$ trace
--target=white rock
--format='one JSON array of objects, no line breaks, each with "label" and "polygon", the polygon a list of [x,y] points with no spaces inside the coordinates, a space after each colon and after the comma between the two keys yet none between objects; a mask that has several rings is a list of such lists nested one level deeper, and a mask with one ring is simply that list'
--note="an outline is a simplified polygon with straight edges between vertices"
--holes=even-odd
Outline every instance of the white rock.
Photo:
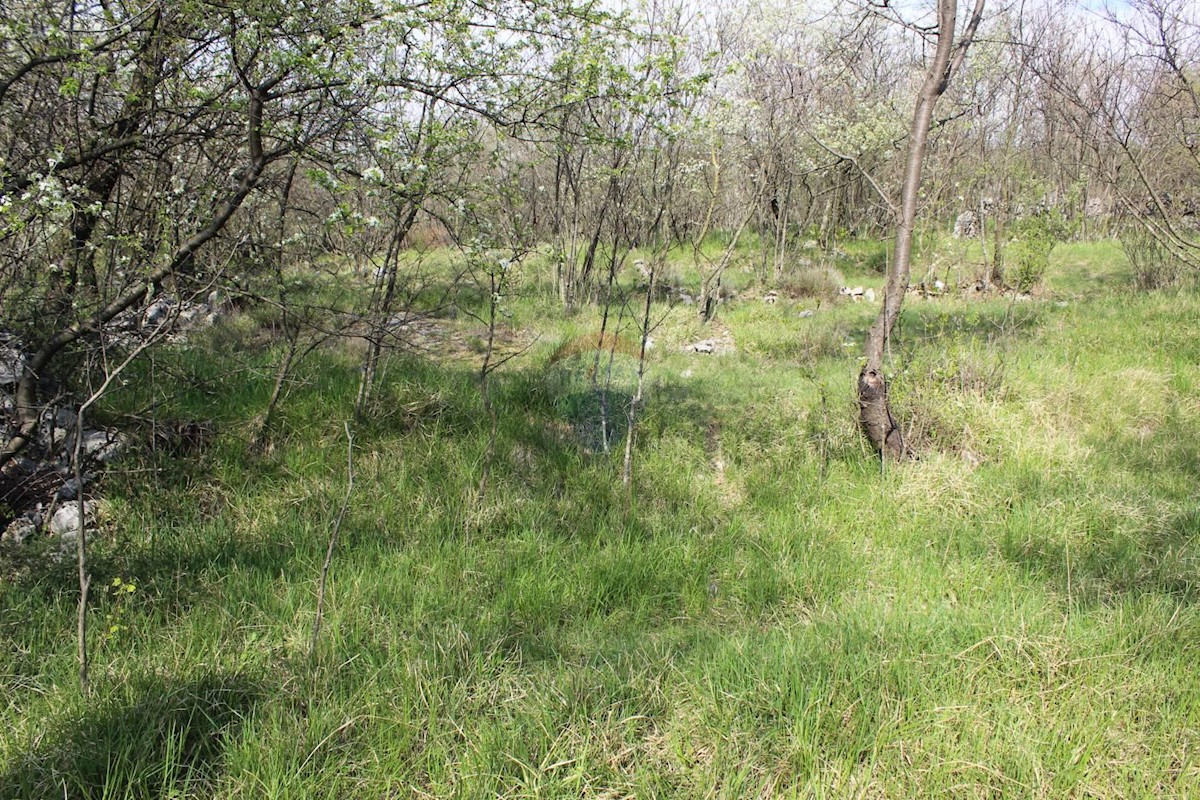
[{"label": "white rock", "polygon": [[23,543],[28,538],[36,534],[38,526],[35,521],[26,517],[21,517],[11,522],[0,537],[0,541],[9,542],[19,545]]},{"label": "white rock", "polygon": [[171,310],[174,304],[167,298],[160,297],[147,307],[143,315],[143,324],[152,327],[156,327],[165,322],[168,318]]},{"label": "white rock", "polygon": [[8,385],[18,383],[24,371],[26,363],[25,356],[15,348],[3,345],[0,349],[0,385]]},{"label": "white rock", "polygon": [[99,430],[84,430],[82,449],[85,455],[101,463],[105,463],[115,460],[124,452],[128,444],[128,438],[123,434],[117,431]]},{"label": "white rock", "polygon": [[978,235],[979,223],[979,217],[974,211],[968,210],[961,213],[956,219],[953,234],[954,238],[970,238]]},{"label": "white rock", "polygon": [[202,306],[187,304],[182,307],[179,313],[179,318],[181,322],[188,323],[192,323],[199,317],[207,312],[206,308]]},{"label": "white rock", "polygon": [[806,318],[813,317],[815,314],[814,310],[805,310],[799,313],[799,318]]},{"label": "white rock", "polygon": [[867,302],[872,303],[876,302],[876,296],[875,291],[871,288],[867,288],[865,292],[865,297]]},{"label": "white rock", "polygon": [[702,340],[704,341],[697,342],[692,345],[692,350],[697,353],[712,354],[715,349],[715,342],[712,340]]},{"label": "white rock", "polygon": [[[79,515],[79,505],[77,501],[64,503],[56,510],[49,523],[49,530],[52,535],[60,536],[73,535],[77,533],[80,524]],[[84,507],[85,522],[94,512],[94,504],[85,500]]]}]

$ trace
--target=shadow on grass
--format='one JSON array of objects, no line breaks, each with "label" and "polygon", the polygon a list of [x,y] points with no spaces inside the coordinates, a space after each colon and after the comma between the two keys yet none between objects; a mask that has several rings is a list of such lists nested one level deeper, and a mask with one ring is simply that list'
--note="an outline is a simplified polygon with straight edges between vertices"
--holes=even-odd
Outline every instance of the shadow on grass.
[{"label": "shadow on grass", "polygon": [[[1138,438],[1132,431],[1111,431],[1101,440],[1091,441],[1101,465],[1111,465],[1111,471],[1102,469],[1095,484],[1083,489],[1070,477],[1052,479],[1033,471],[1020,476],[1009,492],[1024,501],[1016,507],[1000,549],[1005,557],[1051,579],[1060,591],[1069,592],[1074,601],[1089,604],[1103,603],[1115,596],[1165,595],[1189,605],[1200,601],[1200,498],[1194,494],[1195,481],[1200,472],[1200,445],[1189,425],[1172,417],[1149,439]],[[1056,518],[1051,500],[1080,496],[1084,516]],[[1153,500],[1170,500],[1172,511],[1167,516],[1157,511]],[[1091,506],[1093,497],[1111,500]]]},{"label": "shadow on grass", "polygon": [[[311,581],[344,485],[344,441],[316,436],[285,441],[269,458],[249,458],[242,448],[219,442],[196,459],[147,461],[155,470],[151,481],[139,481],[137,473],[108,481],[104,491],[123,518],[94,538],[90,564],[94,586],[105,586],[117,575],[137,582],[137,611],[148,619],[172,620],[198,605],[221,605],[230,586],[269,588],[280,575],[299,576],[296,583]],[[492,492],[496,512],[483,515],[486,538],[500,542],[520,538],[533,529],[550,539],[576,543],[627,538],[631,552],[604,552],[592,566],[611,577],[602,581],[588,572],[589,613],[605,616],[631,604],[676,613],[678,585],[687,583],[697,595],[704,593],[705,569],[694,565],[667,580],[649,573],[628,587],[629,561],[639,563],[675,522],[701,532],[718,529],[722,516],[697,504],[687,479],[655,478],[639,511],[629,513],[619,471],[629,386],[614,386],[608,397],[609,453],[600,452],[603,433],[598,397],[577,379],[551,381],[537,364],[526,368],[498,373],[492,392],[501,417]],[[396,548],[417,551],[433,542],[453,542],[466,531],[474,469],[486,443],[488,425],[471,371],[453,365],[394,364],[394,382],[379,393],[397,409],[390,417],[368,420],[357,428],[354,440],[366,471],[369,452],[400,452],[408,473],[403,486],[383,487],[362,482],[337,553],[338,566],[364,565]],[[639,443],[668,434],[696,442],[701,460],[716,412],[705,387],[670,383],[652,390],[638,428]],[[30,560],[20,578],[6,588],[22,596],[12,609],[29,620],[14,629],[33,629],[35,621],[50,613],[66,626],[77,592],[73,558]],[[521,638],[523,620],[533,620],[532,633],[564,605],[560,596],[543,598],[545,608],[529,614],[517,611],[512,624],[499,626]],[[258,410],[245,396],[226,398],[225,418],[251,418]],[[392,498],[411,493],[425,494],[428,503],[410,504]],[[301,408],[314,402],[305,389],[290,401]],[[94,614],[104,611],[104,592],[93,592]],[[543,649],[534,634],[529,651]]]},{"label": "shadow on grass", "polygon": [[[219,581],[213,578],[238,567],[272,574],[295,557],[295,547],[284,531],[268,537],[255,538],[241,534],[230,525],[197,522],[186,518],[179,520],[164,519],[153,535],[134,542],[121,533],[114,537],[109,531],[91,532],[88,559],[92,585],[89,607],[97,614],[109,599],[104,589],[115,576],[133,580],[138,588],[138,604],[143,610],[156,609],[171,616],[183,613],[205,594],[219,590]],[[78,597],[78,575],[74,553],[61,554],[55,540],[45,540],[25,549],[0,554],[4,561],[6,592],[12,591],[12,615],[36,616],[35,607],[59,607],[64,614],[71,614]]]},{"label": "shadow on grass", "polygon": [[1200,599],[1200,553],[1197,549],[1196,533],[1200,528],[1200,510],[1177,515],[1164,525],[1131,532],[1104,527],[1089,534],[1084,541],[1069,545],[1049,531],[1028,530],[1009,533],[1001,543],[1001,551],[1006,558],[1035,574],[1043,575],[1074,602],[1087,606],[1103,604],[1118,596],[1166,595],[1178,602],[1190,605]]},{"label": "shadow on grass", "polygon": [[179,684],[155,678],[124,692],[124,698],[102,700],[80,718],[67,719],[48,731],[39,734],[24,755],[0,772],[0,798],[170,798],[188,796],[209,796],[221,775],[225,743],[264,697],[263,689],[253,681],[237,675],[212,675]]}]

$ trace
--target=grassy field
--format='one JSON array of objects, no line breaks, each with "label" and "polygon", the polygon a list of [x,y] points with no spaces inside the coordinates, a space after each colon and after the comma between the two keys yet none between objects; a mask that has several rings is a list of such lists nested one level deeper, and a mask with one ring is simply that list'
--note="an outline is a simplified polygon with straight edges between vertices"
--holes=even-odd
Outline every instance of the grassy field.
[{"label": "grassy field", "polygon": [[[583,359],[549,361],[558,345],[599,325],[591,311],[565,318],[532,289],[507,301],[505,325],[531,348],[493,375],[500,425],[491,491],[474,502],[488,427],[477,385],[479,326],[460,314],[461,346],[447,357],[389,361],[372,415],[355,429],[355,483],[332,573],[317,661],[307,659],[318,571],[347,481],[345,432],[358,377],[355,353],[327,347],[302,363],[268,455],[251,456],[246,443],[269,395],[277,351],[243,318],[211,331],[207,348],[161,354],[108,408],[114,416],[157,402],[161,419],[212,420],[215,436],[199,453],[126,459],[102,481],[102,527],[94,540],[93,697],[80,695],[75,672],[75,568],[29,552],[6,555],[0,595],[0,798],[66,798],[1198,797],[1200,786],[1200,299],[1195,292],[1135,293],[1116,244],[1062,245],[1034,299],[910,298],[894,350],[896,407],[922,458],[883,470],[857,434],[852,386],[873,306],[796,298],[765,304],[742,253],[729,272],[740,297],[722,307],[716,330],[737,347],[726,356],[685,353],[680,346],[707,336],[688,306],[665,307],[647,372],[647,405],[637,430],[632,494],[620,486],[621,453],[587,446],[590,402]],[[879,287],[883,278],[860,264],[871,249],[852,249],[836,263],[851,283]],[[617,356],[613,398],[632,395],[633,360]],[[930,248],[928,269],[953,265],[955,253]]]}]

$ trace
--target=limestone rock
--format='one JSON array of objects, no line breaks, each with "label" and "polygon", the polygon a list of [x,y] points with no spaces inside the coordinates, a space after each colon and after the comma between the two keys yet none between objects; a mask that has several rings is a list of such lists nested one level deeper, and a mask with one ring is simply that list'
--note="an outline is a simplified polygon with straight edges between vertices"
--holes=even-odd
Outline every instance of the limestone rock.
[{"label": "limestone rock", "polygon": [[12,521],[0,536],[0,541],[17,545],[23,544],[28,539],[38,532],[40,525],[40,518],[26,515]]},{"label": "limestone rock", "polygon": [[25,369],[26,359],[23,353],[15,347],[6,345],[0,347],[0,385],[9,385],[16,384],[20,379]]},{"label": "limestone rock", "polygon": [[147,327],[155,328],[161,325],[167,321],[175,304],[170,298],[160,297],[147,307],[143,314],[143,325]]},{"label": "limestone rock", "polygon": [[108,463],[120,457],[128,447],[128,437],[118,431],[92,429],[84,431],[82,449],[87,456],[101,463]]},{"label": "limestone rock", "polygon": [[974,211],[968,210],[960,214],[956,219],[953,234],[954,238],[973,238],[979,234],[979,216]]},{"label": "limestone rock", "polygon": [[[80,523],[78,502],[69,502],[63,504],[56,510],[49,523],[49,532],[53,535],[62,537],[77,535]],[[84,507],[84,525],[94,516],[94,503],[85,500]]]}]

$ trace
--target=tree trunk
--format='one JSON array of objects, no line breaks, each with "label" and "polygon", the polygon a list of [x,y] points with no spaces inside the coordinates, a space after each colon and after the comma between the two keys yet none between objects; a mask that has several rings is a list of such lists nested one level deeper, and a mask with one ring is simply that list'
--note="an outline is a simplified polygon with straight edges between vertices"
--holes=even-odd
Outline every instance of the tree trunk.
[{"label": "tree trunk", "polygon": [[897,321],[909,285],[912,243],[917,213],[922,170],[934,108],[961,62],[980,22],[984,0],[977,0],[962,40],[955,44],[957,0],[938,0],[938,19],[935,55],[917,99],[912,120],[895,241],[895,250],[879,315],[868,331],[865,352],[866,358],[858,379],[861,427],[874,448],[884,458],[904,459],[910,452],[891,410],[883,364],[888,341]]}]

